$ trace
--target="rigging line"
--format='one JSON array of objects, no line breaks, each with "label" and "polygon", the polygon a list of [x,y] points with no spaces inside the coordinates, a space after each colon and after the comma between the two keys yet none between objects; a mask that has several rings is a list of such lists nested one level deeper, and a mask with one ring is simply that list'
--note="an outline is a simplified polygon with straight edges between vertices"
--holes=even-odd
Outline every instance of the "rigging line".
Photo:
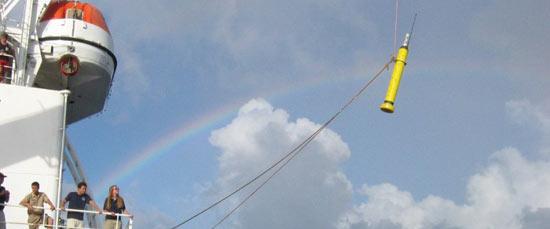
[{"label": "rigging line", "polygon": [[[299,149],[303,145],[305,141],[303,142],[288,153],[282,158],[271,166],[263,171],[255,177],[235,190],[231,193],[222,198],[204,209],[187,219],[185,220],[181,223],[171,228],[171,229],[175,229],[187,223],[193,219],[204,213],[229,198],[257,180],[279,164]],[[310,137],[305,140],[309,140]]]},{"label": "rigging line", "polygon": [[[220,220],[213,226],[210,228],[212,229],[216,228],[218,226],[222,223],[228,218],[238,209],[243,205],[254,195],[266,184],[270,181],[272,177],[273,177],[280,171],[295,157],[300,153],[302,149],[306,147],[306,145],[305,145],[299,149],[301,150],[295,153],[278,168],[265,180],[252,192],[243,200]],[[308,143],[312,141],[314,139],[312,138],[311,140],[307,141]],[[315,136],[319,133],[321,132],[319,130]]]},{"label": "rigging line", "polygon": [[248,196],[245,199],[245,201],[240,202],[237,207],[233,208],[226,216],[215,225],[211,228],[213,228],[217,227],[220,224],[226,219],[250,198],[255,193],[262,187],[275,175],[287,164],[303,149],[312,141],[313,141],[316,136],[322,132],[322,130],[336,117],[332,117],[331,120],[318,129],[299,145],[293,153],[291,157],[287,160],[273,173]]},{"label": "rigging line", "polygon": [[[255,177],[232,192],[224,197],[217,201],[190,217],[186,219],[182,222],[171,228],[171,229],[175,229],[185,224],[204,213],[208,211],[219,204],[237,193],[257,180],[278,165],[291,155],[298,150],[311,139],[315,136],[312,134],[304,141],[293,149],[278,161],[263,171]],[[320,128],[313,134],[319,132],[323,129],[331,122],[359,96],[383,71],[385,69],[389,69],[389,64],[393,63],[393,58],[387,62],[381,70],[357,93],[355,95],[349,102],[345,105],[328,121]]]},{"label": "rigging line", "polygon": [[412,38],[412,36],[413,32],[416,21],[417,15],[419,13],[415,13],[413,19],[413,20],[409,33]]},{"label": "rigging line", "polygon": [[395,15],[394,28],[394,32],[393,49],[393,54],[391,55],[396,55],[397,51],[397,39],[398,21],[398,16],[399,4],[399,0],[396,0],[395,3]]},{"label": "rigging line", "polygon": [[[313,138],[313,135],[312,135],[308,137],[308,138],[293,149],[282,158],[268,168],[263,171],[255,177],[232,192],[209,206],[202,210],[197,213],[189,218],[185,220],[181,223],[171,228],[171,229],[175,229],[181,226],[202,214],[229,198],[257,180],[264,175],[269,171],[278,165],[287,158],[302,147],[306,142]],[[321,130],[317,130],[316,132],[320,131]]]},{"label": "rigging line", "polygon": [[246,202],[254,195],[266,184],[286,166],[289,162],[302,152],[303,149],[333,121],[348,107],[378,78],[384,70],[389,68],[389,66],[394,60],[392,57],[357,93],[336,113],[318,129],[304,141],[302,143],[292,156],[287,160],[278,168],[264,181],[252,192],[235,207],[213,226],[212,229],[216,228],[228,218],[239,208]]}]

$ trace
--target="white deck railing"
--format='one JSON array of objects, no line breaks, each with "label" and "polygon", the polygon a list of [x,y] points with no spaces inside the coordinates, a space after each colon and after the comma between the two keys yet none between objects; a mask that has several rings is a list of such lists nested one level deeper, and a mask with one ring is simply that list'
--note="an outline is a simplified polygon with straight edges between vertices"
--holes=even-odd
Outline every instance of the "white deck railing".
[{"label": "white deck railing", "polygon": [[[77,212],[89,214],[106,215],[117,216],[115,229],[119,227],[119,222],[121,228],[124,223],[123,219],[127,219],[127,229],[133,229],[133,216],[131,215],[106,212],[102,212],[86,210],[72,209],[68,209],[66,208],[62,209],[58,208],[54,210],[50,210],[49,208],[45,208],[41,206],[32,206],[36,209],[41,209],[45,210],[42,215],[42,224],[35,224],[24,222],[10,221],[7,216],[5,222],[0,222],[0,224],[4,223],[7,225],[41,225],[45,227],[52,228],[69,228],[65,225],[66,219],[59,221],[56,227],[54,217],[50,216],[51,215],[46,214],[46,211],[53,212],[57,211],[62,212]],[[19,205],[7,204],[0,204],[0,206],[4,206],[7,208],[18,208],[27,210],[27,207]],[[48,217],[54,220],[53,224],[48,224]],[[97,229],[95,228],[91,228],[83,227],[83,229]],[[103,228],[102,227],[97,228]]]}]

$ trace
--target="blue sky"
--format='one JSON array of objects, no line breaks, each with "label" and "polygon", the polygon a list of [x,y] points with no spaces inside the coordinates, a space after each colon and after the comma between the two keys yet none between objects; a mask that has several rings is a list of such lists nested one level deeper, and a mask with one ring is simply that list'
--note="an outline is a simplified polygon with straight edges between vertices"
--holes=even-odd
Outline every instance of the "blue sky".
[{"label": "blue sky", "polygon": [[[110,182],[116,182],[129,202],[130,210],[136,214],[137,228],[166,228],[191,215],[262,168],[293,144],[310,129],[326,120],[387,61],[393,49],[394,1],[340,1],[319,0],[315,1],[155,1],[94,1],[104,13],[113,36],[119,65],[105,112],[69,126],[69,136],[80,156],[97,198],[102,199]],[[549,1],[457,1],[401,0],[398,41],[408,29],[413,13],[419,12],[408,63],[396,103],[396,114],[388,115],[378,110],[387,86],[389,71],[331,126],[329,136],[313,145],[308,156],[298,157],[295,167],[282,174],[222,228],[257,228],[270,223],[262,217],[273,213],[286,223],[273,228],[311,228],[315,225],[333,225],[328,228],[502,228],[501,219],[513,219],[508,228],[535,227],[549,218],[550,196],[540,190],[549,189],[548,168],[550,147],[549,72],[545,62],[550,56]],[[117,179],[127,163],[177,130],[206,118],[215,117],[189,130],[190,134]],[[213,225],[232,204],[194,221],[188,228],[203,228]],[[476,213],[478,225],[467,224],[472,212]],[[311,171],[327,175],[305,179]],[[323,207],[332,209],[330,214],[319,216]],[[339,182],[323,186],[323,181],[334,179]],[[308,203],[298,207],[289,203]]]}]

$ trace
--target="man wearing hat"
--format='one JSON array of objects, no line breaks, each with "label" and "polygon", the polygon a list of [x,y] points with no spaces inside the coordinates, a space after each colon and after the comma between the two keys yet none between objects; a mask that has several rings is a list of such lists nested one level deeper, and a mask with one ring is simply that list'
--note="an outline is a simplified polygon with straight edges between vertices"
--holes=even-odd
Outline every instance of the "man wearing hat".
[{"label": "man wearing hat", "polygon": [[9,82],[7,81],[6,80],[7,72],[11,72],[11,64],[13,60],[14,56],[14,52],[12,47],[11,46],[8,42],[8,34],[5,32],[0,32],[0,82]]},{"label": "man wearing hat", "polygon": [[3,204],[1,205],[0,206],[0,229],[4,229],[6,228],[5,223],[5,216],[3,211],[4,207],[3,203],[4,204],[9,201],[10,194],[8,190],[4,189],[6,188],[2,186],[1,185],[4,181],[4,179],[6,176],[2,173],[0,172],[0,204]]}]

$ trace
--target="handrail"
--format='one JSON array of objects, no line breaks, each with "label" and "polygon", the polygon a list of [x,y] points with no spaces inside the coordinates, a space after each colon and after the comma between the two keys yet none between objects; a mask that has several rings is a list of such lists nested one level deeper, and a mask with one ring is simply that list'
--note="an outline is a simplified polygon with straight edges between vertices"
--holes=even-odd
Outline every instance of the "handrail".
[{"label": "handrail", "polygon": [[4,56],[9,57],[13,59],[14,57],[15,56],[2,52],[0,52],[0,56]]},{"label": "handrail", "polygon": [[[133,229],[133,215],[120,213],[115,213],[104,211],[100,211],[82,210],[78,209],[60,208],[56,208],[52,210],[51,208],[46,208],[42,206],[32,206],[32,208],[45,210],[52,211],[57,211],[74,212],[94,214],[117,216],[117,222],[122,222],[121,217],[128,218],[128,229]],[[51,225],[44,221],[40,224],[26,223],[6,221],[0,223],[10,224],[25,225],[42,225],[52,227],[56,225]],[[22,205],[10,204],[4,204],[0,203],[0,206],[19,208],[27,209],[28,207]],[[67,228],[67,226],[57,225],[57,228]],[[43,218],[47,215],[44,210]],[[83,228],[86,229],[96,229],[94,228]],[[47,216],[50,217],[52,216]]]}]

